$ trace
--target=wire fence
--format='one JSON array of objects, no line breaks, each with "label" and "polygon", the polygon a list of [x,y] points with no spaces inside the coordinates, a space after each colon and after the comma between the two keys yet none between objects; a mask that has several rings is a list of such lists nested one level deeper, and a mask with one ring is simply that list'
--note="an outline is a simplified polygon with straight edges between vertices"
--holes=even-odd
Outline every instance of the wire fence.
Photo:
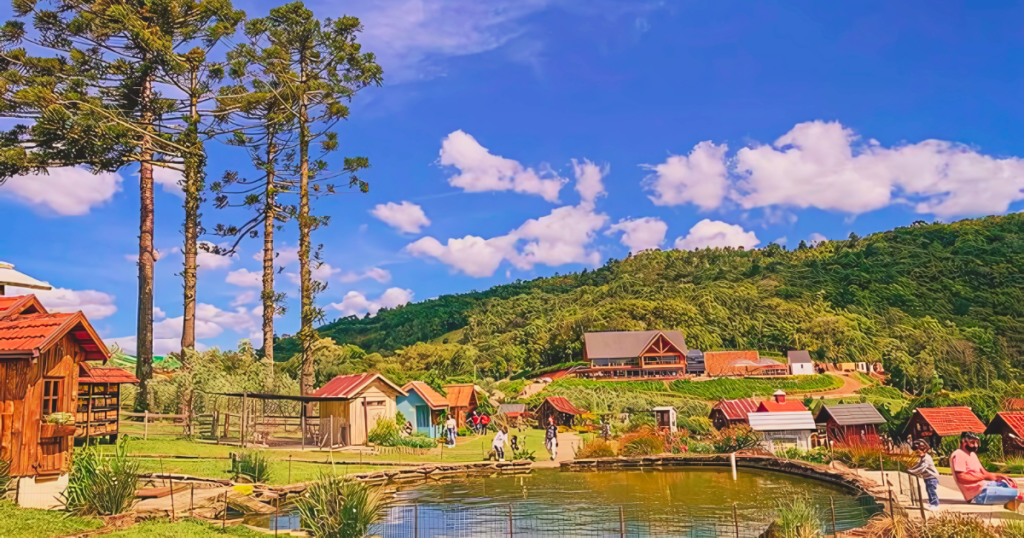
[{"label": "wire fence", "polygon": [[[597,508],[589,506],[554,506],[523,502],[498,505],[477,506],[464,504],[404,504],[391,507],[382,522],[371,528],[370,534],[384,538],[412,538],[435,537],[441,538],[498,537],[664,537],[713,538],[718,537],[759,538],[777,516],[777,510],[751,506],[681,507],[678,511],[653,513],[641,503]],[[871,516],[883,510],[871,496],[817,499],[808,499],[817,515],[821,530],[828,534],[847,531],[863,526]]]}]

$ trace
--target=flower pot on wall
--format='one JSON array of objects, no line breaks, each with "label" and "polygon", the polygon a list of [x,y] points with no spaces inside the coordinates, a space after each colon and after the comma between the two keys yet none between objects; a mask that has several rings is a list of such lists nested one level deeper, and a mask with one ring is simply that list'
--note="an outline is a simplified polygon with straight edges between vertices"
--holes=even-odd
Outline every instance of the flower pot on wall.
[{"label": "flower pot on wall", "polygon": [[73,424],[63,425],[42,423],[40,426],[40,437],[44,438],[65,437],[74,435],[76,431],[76,426]]}]

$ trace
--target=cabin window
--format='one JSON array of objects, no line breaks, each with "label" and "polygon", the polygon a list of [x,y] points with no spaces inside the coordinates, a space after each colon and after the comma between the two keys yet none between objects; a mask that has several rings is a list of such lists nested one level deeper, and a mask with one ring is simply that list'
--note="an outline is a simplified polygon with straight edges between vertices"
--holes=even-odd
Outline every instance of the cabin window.
[{"label": "cabin window", "polygon": [[44,416],[54,413],[60,412],[60,399],[61,393],[60,388],[61,380],[44,380],[43,392],[42,411]]},{"label": "cabin window", "polygon": [[366,405],[369,406],[383,406],[385,405],[385,401],[380,400],[382,401],[368,401]]}]

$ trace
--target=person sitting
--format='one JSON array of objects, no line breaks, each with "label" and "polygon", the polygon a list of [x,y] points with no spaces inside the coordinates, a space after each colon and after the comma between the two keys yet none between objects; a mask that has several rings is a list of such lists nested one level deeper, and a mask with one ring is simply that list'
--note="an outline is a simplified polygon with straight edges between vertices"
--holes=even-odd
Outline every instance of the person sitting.
[{"label": "person sitting", "polygon": [[1014,482],[1007,476],[986,471],[980,461],[977,454],[980,444],[978,435],[972,432],[962,432],[961,437],[960,448],[950,456],[950,466],[953,472],[954,480],[967,502],[986,505],[1003,504],[1006,509],[1015,512],[1024,498],[1018,490]]}]

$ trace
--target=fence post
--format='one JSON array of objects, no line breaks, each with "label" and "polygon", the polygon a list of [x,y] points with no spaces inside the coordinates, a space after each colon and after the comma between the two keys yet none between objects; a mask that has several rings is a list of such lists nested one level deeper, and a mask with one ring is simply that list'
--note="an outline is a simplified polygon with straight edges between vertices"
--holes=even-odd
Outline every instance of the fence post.
[{"label": "fence post", "polygon": [[293,455],[289,454],[288,469],[288,482],[289,486],[292,482],[291,483],[292,470],[291,472],[292,466],[292,456]]},{"label": "fence post", "polygon": [[335,431],[333,421],[334,415],[332,414],[329,421],[331,446],[329,448],[333,451],[335,444]]},{"label": "fence post", "polygon": [[900,494],[903,494],[902,480],[901,467],[899,460],[897,460],[897,475],[899,486]]},{"label": "fence post", "polygon": [[175,493],[173,487],[173,479],[170,482],[171,493],[170,491],[171,515],[171,520],[173,523],[176,519],[176,512],[174,499]]},{"label": "fence post", "polygon": [[144,440],[148,440],[148,422],[149,414],[148,410],[144,410]]},{"label": "fence post", "polygon": [[735,482],[737,479],[737,473],[736,452],[732,452],[730,455],[730,461],[732,473],[732,477]]},{"label": "fence post", "polygon": [[243,391],[242,400],[241,417],[240,434],[241,446],[243,449],[246,447],[247,421],[247,393]]},{"label": "fence post", "polygon": [[838,538],[837,526],[836,521],[836,515],[835,508],[834,497],[830,496],[830,502],[831,508],[833,537]]},{"label": "fence post", "polygon": [[619,509],[620,535],[621,538],[625,538],[625,530],[624,511],[622,506],[620,504]]},{"label": "fence post", "polygon": [[280,523],[280,497],[278,497],[276,501],[275,513],[274,526],[274,533],[275,537],[278,536],[278,530]]},{"label": "fence post", "polygon": [[736,538],[739,538],[740,535],[739,530],[737,504],[738,503],[734,502],[733,507],[734,525]]},{"label": "fence post", "polygon": [[191,484],[190,495],[190,507],[189,511],[191,516],[193,515],[194,507],[194,483]]},{"label": "fence post", "polygon": [[509,537],[512,538],[514,537],[513,514],[512,511],[512,505],[510,502],[508,509],[509,532]]},{"label": "fence post", "polygon": [[418,538],[418,503],[414,503],[414,527],[413,538]]},{"label": "fence post", "polygon": [[927,522],[926,515],[924,505],[924,498],[920,492],[920,479],[917,477],[915,477],[917,483],[916,483],[918,490],[918,501],[920,513],[923,522]]},{"label": "fence post", "polygon": [[228,495],[226,491],[224,494],[224,509],[222,517],[222,532],[225,532],[226,526],[226,521],[228,506],[227,499]]},{"label": "fence post", "polygon": [[214,410],[212,417],[212,435],[218,445],[220,444],[220,437],[218,433],[219,425],[219,410]]},{"label": "fence post", "polygon": [[300,408],[300,416],[301,444],[302,442],[301,450],[304,451],[306,434],[305,407],[303,404]]}]

